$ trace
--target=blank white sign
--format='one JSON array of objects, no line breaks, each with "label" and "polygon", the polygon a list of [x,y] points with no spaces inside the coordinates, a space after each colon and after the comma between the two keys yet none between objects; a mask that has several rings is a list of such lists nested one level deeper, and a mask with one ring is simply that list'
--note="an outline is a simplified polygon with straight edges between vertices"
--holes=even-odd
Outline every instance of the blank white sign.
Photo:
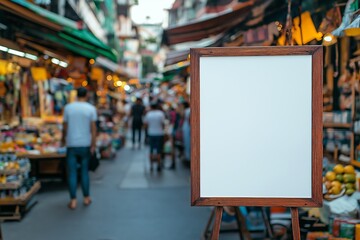
[{"label": "blank white sign", "polygon": [[312,173],[311,157],[312,123],[312,56],[307,55],[297,56],[258,56],[200,57],[200,197],[244,197],[267,198],[311,198],[312,189],[311,185]]}]

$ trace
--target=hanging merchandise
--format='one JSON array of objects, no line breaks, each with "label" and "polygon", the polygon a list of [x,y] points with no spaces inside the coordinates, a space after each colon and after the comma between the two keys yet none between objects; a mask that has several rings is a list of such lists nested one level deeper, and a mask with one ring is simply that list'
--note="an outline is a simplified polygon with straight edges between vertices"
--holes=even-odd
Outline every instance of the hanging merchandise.
[{"label": "hanging merchandise", "polygon": [[339,7],[335,7],[327,11],[325,18],[322,21],[318,29],[318,31],[324,34],[330,33],[340,26],[341,22],[341,14],[340,9]]},{"label": "hanging merchandise", "polygon": [[104,79],[105,73],[104,75],[104,70],[100,68],[96,67],[92,67],[91,72],[91,79],[97,81],[99,85],[101,85]]},{"label": "hanging merchandise", "polygon": [[[315,39],[319,41],[322,37],[322,33],[317,31],[312,20],[310,12],[305,12],[300,15],[302,16],[298,17],[297,17],[293,19],[293,30],[292,35],[294,39],[298,45],[302,45],[306,44]],[[300,18],[301,17],[301,27],[300,24]]]},{"label": "hanging merchandise", "polygon": [[48,79],[47,72],[45,68],[41,67],[33,67],[31,68],[31,72],[32,78],[36,81],[44,81]]},{"label": "hanging merchandise", "polygon": [[341,37],[344,36],[344,30],[350,25],[354,12],[358,10],[359,6],[358,5],[358,1],[356,0],[348,0],[348,1],[345,8],[344,14],[341,25],[336,29],[331,34],[337,37]]},{"label": "hanging merchandise", "polygon": [[345,31],[346,36],[356,36],[360,35],[360,16],[357,16],[353,22],[347,27],[346,27],[344,31]]},{"label": "hanging merchandise", "polygon": [[4,75],[7,74],[7,69],[8,61],[4,60],[1,60],[0,58],[0,75]]}]

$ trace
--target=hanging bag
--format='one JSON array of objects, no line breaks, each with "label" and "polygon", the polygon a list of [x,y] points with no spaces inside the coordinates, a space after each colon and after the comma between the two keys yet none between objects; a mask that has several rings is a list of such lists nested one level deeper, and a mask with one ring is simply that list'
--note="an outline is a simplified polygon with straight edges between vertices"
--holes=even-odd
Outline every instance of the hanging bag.
[{"label": "hanging bag", "polygon": [[91,154],[91,157],[89,163],[89,171],[95,172],[98,167],[100,164],[100,155],[98,150],[95,150],[95,152]]}]

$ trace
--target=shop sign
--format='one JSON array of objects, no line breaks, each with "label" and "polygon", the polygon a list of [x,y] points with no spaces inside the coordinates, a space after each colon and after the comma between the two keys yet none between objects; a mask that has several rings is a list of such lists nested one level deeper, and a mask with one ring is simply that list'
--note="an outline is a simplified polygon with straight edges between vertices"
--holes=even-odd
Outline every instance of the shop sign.
[{"label": "shop sign", "polygon": [[31,68],[31,72],[32,78],[36,81],[44,81],[48,79],[47,70],[45,68],[41,67],[33,67]]}]

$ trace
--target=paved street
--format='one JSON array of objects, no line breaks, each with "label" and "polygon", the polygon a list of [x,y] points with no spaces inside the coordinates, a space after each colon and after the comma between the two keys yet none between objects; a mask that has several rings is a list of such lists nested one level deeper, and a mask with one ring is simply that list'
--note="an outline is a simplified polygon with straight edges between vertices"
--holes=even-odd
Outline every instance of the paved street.
[{"label": "paved street", "polygon": [[[91,175],[93,203],[90,207],[85,207],[80,204],[76,210],[72,211],[67,208],[68,198],[66,187],[61,183],[48,183],[44,185],[41,192],[36,196],[39,202],[25,217],[21,222],[8,222],[1,224],[5,240],[20,240],[24,239],[39,240],[78,240],[163,239],[199,239],[210,212],[209,208],[190,207],[190,171],[178,163],[176,171],[164,170],[160,175],[156,172],[150,173],[147,159],[148,149],[134,150],[127,147],[118,152],[116,159],[112,160],[103,160],[100,167],[95,174]],[[77,197],[81,197],[80,188]]]}]

